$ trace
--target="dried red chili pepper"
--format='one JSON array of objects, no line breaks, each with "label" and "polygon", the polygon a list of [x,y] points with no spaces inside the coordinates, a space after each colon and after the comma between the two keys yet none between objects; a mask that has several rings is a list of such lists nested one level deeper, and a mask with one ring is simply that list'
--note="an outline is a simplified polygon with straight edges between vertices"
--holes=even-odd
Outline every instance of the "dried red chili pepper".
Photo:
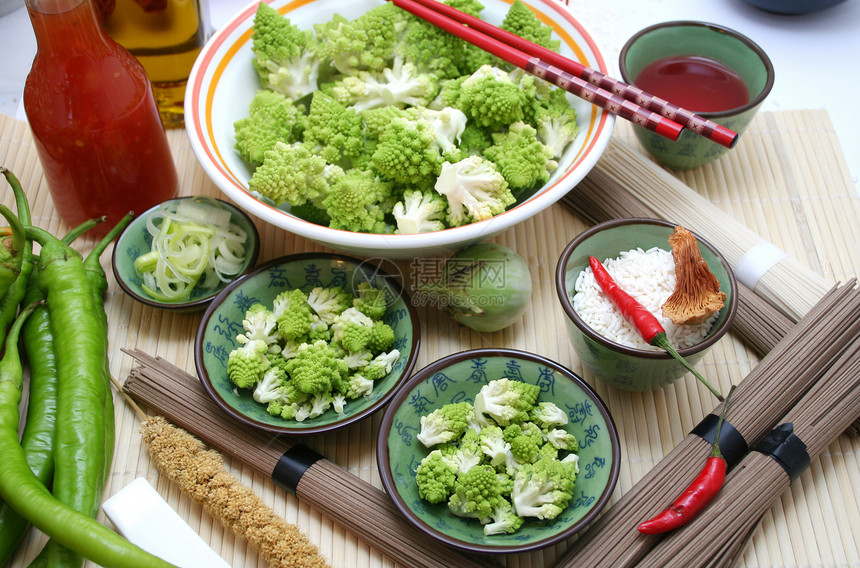
[{"label": "dried red chili pepper", "polygon": [[730,390],[725,402],[717,427],[711,453],[704,467],[694,480],[676,500],[666,509],[651,519],[640,524],[637,529],[644,534],[657,534],[664,533],[682,526],[696,516],[714,497],[722,487],[726,477],[727,463],[722,454],[719,447],[720,434],[725,415],[734,386]]},{"label": "dried red chili pepper", "polygon": [[589,263],[596,281],[602,290],[616,306],[627,321],[636,328],[646,342],[662,349],[677,360],[687,369],[691,372],[716,396],[718,400],[723,401],[724,397],[697,372],[692,365],[683,358],[670,343],[664,329],[657,318],[646,308],[628,293],[619,287],[607,270],[597,258],[590,256]]}]

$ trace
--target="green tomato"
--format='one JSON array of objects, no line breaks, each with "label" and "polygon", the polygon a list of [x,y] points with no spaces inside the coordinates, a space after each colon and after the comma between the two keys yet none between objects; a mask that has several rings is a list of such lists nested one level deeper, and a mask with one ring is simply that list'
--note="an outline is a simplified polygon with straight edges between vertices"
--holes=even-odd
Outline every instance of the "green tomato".
[{"label": "green tomato", "polygon": [[466,248],[449,257],[445,265],[440,281],[420,288],[430,295],[456,322],[481,332],[494,332],[506,328],[520,319],[528,307],[532,290],[532,281],[528,267],[524,260],[511,249],[495,243],[481,243]]}]

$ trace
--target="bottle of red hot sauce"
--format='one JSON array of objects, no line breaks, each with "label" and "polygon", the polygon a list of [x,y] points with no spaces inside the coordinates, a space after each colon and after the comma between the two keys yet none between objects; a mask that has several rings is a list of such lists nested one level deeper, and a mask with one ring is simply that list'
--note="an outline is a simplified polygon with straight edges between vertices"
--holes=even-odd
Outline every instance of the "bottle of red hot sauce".
[{"label": "bottle of red hot sauce", "polygon": [[37,41],[37,53],[25,84],[24,107],[56,209],[62,219],[72,227],[88,219],[106,215],[109,220],[94,231],[103,234],[129,211],[140,213],[159,202],[176,196],[178,184],[177,172],[146,73],[137,60],[103,31],[91,0],[25,0]]}]

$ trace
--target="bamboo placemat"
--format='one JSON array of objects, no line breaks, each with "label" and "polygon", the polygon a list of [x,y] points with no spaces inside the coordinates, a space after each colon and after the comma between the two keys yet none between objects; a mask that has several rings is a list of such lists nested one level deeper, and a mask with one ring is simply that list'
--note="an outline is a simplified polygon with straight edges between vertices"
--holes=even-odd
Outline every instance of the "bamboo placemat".
[{"label": "bamboo placemat", "polygon": [[[860,204],[827,112],[810,110],[759,114],[734,150],[715,163],[677,176],[703,196],[828,280],[843,282],[860,274]],[[589,224],[559,203],[493,239],[516,250],[529,263],[535,285],[532,306],[521,322],[496,334],[482,334],[457,326],[431,307],[419,307],[423,338],[418,367],[449,353],[476,347],[511,347],[536,352],[570,367],[592,384],[607,404],[618,426],[622,449],[621,475],[612,502],[628,490],[690,431],[714,406],[711,395],[690,376],[655,393],[626,393],[605,387],[584,370],[570,347],[552,283],[556,260],[565,244]],[[860,566],[860,436],[844,434],[826,450],[767,513],[752,537],[741,566],[775,568],[800,566],[836,568]],[[201,314],[176,314],[145,307],[122,294],[108,269],[110,288],[106,306],[112,350],[111,372],[121,380],[127,377],[135,361],[119,349],[134,348],[166,359],[194,374],[193,338]],[[138,419],[117,397],[117,447],[106,497],[143,475],[196,531],[235,568],[265,566],[258,556],[157,473],[140,441]],[[338,525],[274,486],[269,480],[227,460],[228,467],[288,521],[299,525],[334,567],[399,567],[383,551],[368,547]],[[65,227],[56,217],[26,123],[0,115],[0,163],[16,173],[31,198],[34,223],[58,233]],[[381,488],[375,462],[374,442],[380,415],[340,433],[301,440],[359,478]],[[740,380],[758,363],[755,354],[735,337],[724,338],[700,364],[723,391]],[[181,193],[222,196],[197,163],[182,130],[168,132],[181,178]],[[321,251],[326,248],[258,221],[263,240],[260,261],[298,252]],[[550,568],[565,548],[564,544],[540,552],[497,559],[511,568]],[[9,565],[15,568],[26,566],[45,538],[35,531]],[[628,124],[618,124],[615,136],[635,144]],[[407,282],[420,266],[401,260],[399,266]],[[2,203],[13,204],[10,189],[2,186]],[[78,245],[83,251],[93,244],[86,239]],[[108,254],[102,259],[109,270]]]}]

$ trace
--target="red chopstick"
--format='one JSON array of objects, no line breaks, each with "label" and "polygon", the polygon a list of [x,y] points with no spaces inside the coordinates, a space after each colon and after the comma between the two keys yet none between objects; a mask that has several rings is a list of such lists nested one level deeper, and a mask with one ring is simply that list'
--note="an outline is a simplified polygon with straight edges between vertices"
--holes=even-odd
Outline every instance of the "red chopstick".
[{"label": "red chopstick", "polygon": [[670,139],[676,140],[684,126],[695,132],[729,148],[733,147],[739,138],[736,132],[600,72],[468,14],[434,0],[390,0],[397,6],[471,43],[592,103]]}]

